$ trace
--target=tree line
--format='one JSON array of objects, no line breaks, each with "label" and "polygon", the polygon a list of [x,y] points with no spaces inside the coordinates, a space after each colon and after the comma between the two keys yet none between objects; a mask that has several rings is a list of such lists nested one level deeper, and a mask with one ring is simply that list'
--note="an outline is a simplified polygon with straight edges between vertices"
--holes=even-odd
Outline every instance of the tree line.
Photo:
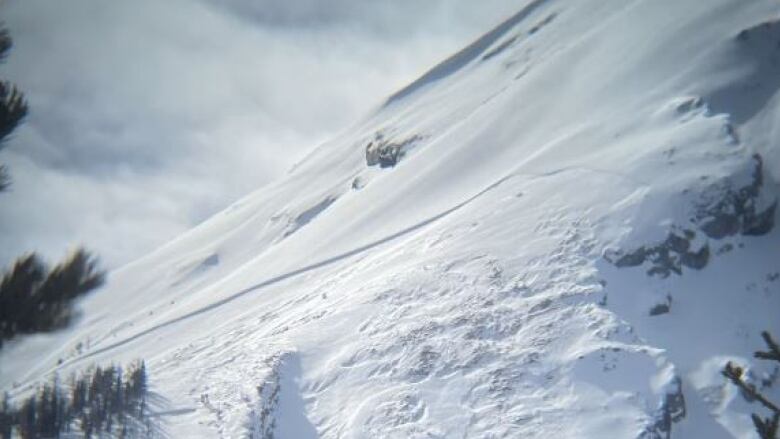
[{"label": "tree line", "polygon": [[121,367],[113,365],[105,368],[97,367],[86,373],[73,377],[64,385],[56,378],[40,387],[33,395],[16,404],[12,403],[7,392],[0,402],[0,438],[20,437],[24,439],[43,438],[55,438],[69,434],[78,434],[86,438],[107,436],[125,438],[150,437],[154,432],[154,426],[149,419],[147,374],[144,362],[139,360],[123,371]]}]

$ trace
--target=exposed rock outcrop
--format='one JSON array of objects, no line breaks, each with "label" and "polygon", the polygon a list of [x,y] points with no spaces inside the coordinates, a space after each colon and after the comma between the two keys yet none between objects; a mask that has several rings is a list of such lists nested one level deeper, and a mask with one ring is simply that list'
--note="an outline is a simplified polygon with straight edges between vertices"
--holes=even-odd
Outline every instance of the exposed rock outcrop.
[{"label": "exposed rock outcrop", "polygon": [[682,390],[682,383],[680,378],[675,376],[670,383],[666,392],[654,417],[654,422],[640,434],[639,439],[671,439],[673,425],[686,417],[686,405],[684,396]]},{"label": "exposed rock outcrop", "polygon": [[605,259],[618,267],[634,267],[649,263],[648,275],[665,278],[673,273],[681,276],[683,267],[699,270],[707,265],[711,256],[710,245],[706,243],[698,248],[693,248],[693,243],[697,236],[696,228],[710,239],[719,240],[739,234],[745,236],[760,236],[769,233],[774,227],[778,200],[774,199],[770,204],[762,203],[761,191],[764,185],[763,174],[763,160],[759,154],[754,154],[754,167],[750,181],[747,185],[735,188],[731,179],[725,179],[707,188],[693,206],[692,228],[677,228],[669,233],[664,241],[652,244],[644,245],[632,250],[617,250],[605,252]]},{"label": "exposed rock outcrop", "polygon": [[619,251],[607,252],[604,258],[619,268],[640,266],[646,262],[650,262],[650,267],[647,271],[648,275],[655,275],[664,278],[668,277],[671,273],[682,274],[682,267],[700,270],[708,264],[711,254],[708,243],[697,249],[692,249],[692,242],[696,237],[696,231],[686,229],[681,232],[670,232],[665,240],[655,245],[642,246],[632,251],[626,252]]},{"label": "exposed rock outcrop", "polygon": [[403,158],[407,151],[413,147],[416,143],[422,139],[418,134],[399,141],[388,139],[381,133],[377,133],[372,141],[367,144],[366,149],[366,161],[368,166],[373,166],[378,165],[382,168],[393,167]]},{"label": "exposed rock outcrop", "polygon": [[701,203],[696,206],[696,212],[694,220],[708,237],[715,239],[720,239],[738,234],[752,236],[764,235],[770,232],[774,226],[775,213],[777,208],[777,200],[761,210],[759,206],[759,195],[764,184],[763,175],[763,159],[756,153],[753,157],[755,161],[751,183],[741,188],[734,188],[725,183],[714,187],[705,194]]}]

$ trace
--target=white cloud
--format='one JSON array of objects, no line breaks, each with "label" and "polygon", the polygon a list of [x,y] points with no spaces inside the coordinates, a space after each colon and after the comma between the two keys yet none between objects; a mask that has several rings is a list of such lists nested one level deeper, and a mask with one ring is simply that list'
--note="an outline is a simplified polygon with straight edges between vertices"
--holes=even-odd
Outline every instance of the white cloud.
[{"label": "white cloud", "polygon": [[98,252],[111,267],[129,261],[200,222],[240,196],[276,178],[308,150],[342,129],[435,63],[485,31],[519,7],[518,2],[475,2],[464,0],[373,2],[360,1],[183,0],[118,2],[95,0],[11,0],[0,10],[17,43],[0,75],[17,83],[30,100],[31,115],[0,156],[10,167],[14,182],[11,193],[0,195],[0,263],[6,264],[22,252],[35,250],[56,259],[71,245],[82,243]]}]

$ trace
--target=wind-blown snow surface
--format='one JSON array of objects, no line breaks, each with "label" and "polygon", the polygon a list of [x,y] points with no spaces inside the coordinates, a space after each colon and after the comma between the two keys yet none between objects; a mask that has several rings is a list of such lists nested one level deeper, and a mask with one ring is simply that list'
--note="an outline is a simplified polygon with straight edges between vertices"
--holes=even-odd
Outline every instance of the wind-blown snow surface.
[{"label": "wind-blown snow surface", "polygon": [[[357,127],[317,149],[280,181],[255,193],[158,251],[111,274],[109,285],[83,303],[84,318],[74,328],[52,335],[28,337],[3,348],[1,384],[19,397],[50,373],[66,374],[92,364],[147,359],[153,391],[160,396],[158,418],[171,437],[360,437],[689,438],[754,437],[749,414],[762,408],[747,401],[718,374],[728,359],[748,366],[751,378],[777,399],[778,373],[751,357],[761,347],[760,330],[780,331],[780,231],[774,226],[780,179],[780,30],[777,2],[766,0],[589,0],[577,1],[530,1],[518,14],[396,95]],[[395,166],[367,166],[366,146],[377,141],[404,147]]]}]

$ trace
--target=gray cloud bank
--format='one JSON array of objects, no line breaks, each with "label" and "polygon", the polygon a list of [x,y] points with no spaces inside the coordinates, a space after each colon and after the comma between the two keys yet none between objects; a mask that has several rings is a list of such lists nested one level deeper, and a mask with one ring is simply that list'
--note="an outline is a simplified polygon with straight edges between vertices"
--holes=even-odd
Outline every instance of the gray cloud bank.
[{"label": "gray cloud bank", "polygon": [[0,155],[0,162],[8,164],[14,181],[9,193],[0,194],[0,264],[6,265],[22,252],[37,251],[52,259],[59,258],[69,247],[80,243],[96,251],[111,268],[139,256],[206,219],[238,197],[273,180],[310,149],[345,128],[388,96],[519,8],[524,1],[422,0],[373,1],[359,0],[165,0],[108,1],[96,0],[11,0],[0,7],[0,15],[16,41],[8,62],[0,67],[0,77],[12,80],[25,92],[30,104],[30,116]]}]

